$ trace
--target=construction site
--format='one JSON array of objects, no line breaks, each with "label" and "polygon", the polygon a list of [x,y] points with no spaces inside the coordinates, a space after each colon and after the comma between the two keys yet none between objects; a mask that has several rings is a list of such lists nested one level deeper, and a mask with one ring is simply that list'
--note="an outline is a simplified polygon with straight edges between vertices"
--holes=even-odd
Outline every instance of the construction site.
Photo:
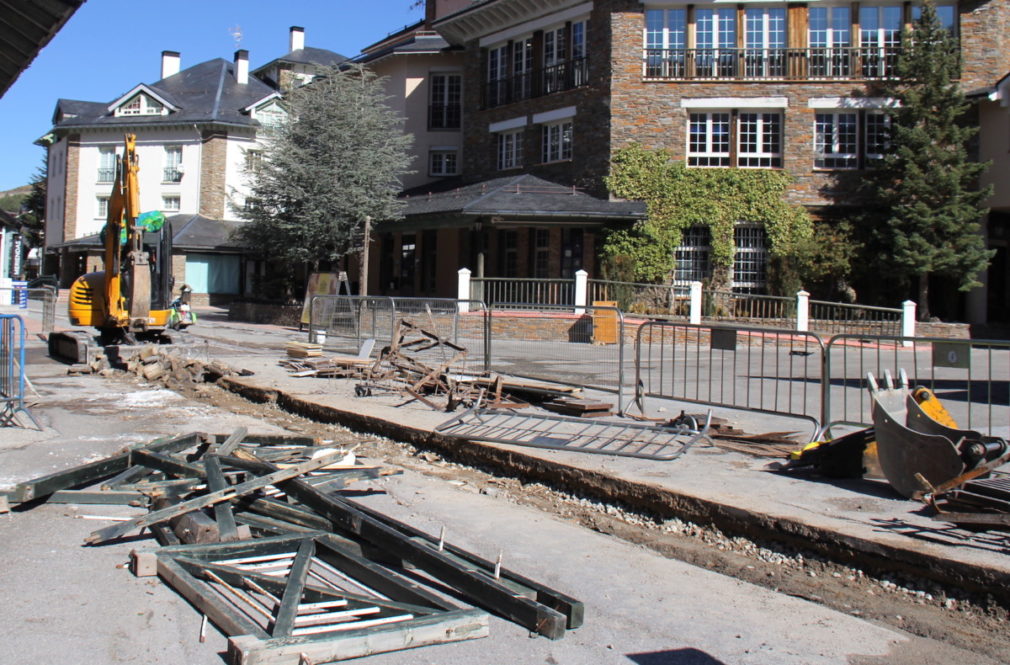
[{"label": "construction site", "polygon": [[[862,344],[820,347],[815,336],[721,325],[630,322],[601,311],[561,312],[402,300],[392,304],[335,296],[314,300],[309,328],[231,320],[226,310],[207,308],[174,345],[118,344],[73,364],[51,357],[42,300],[5,314],[6,339],[23,339],[24,395],[5,401],[1,518],[8,631],[4,646],[18,661],[320,663],[368,656],[363,662],[500,663],[854,663],[1005,662],[1009,567],[1005,493],[1006,349],[968,341],[863,339]],[[538,316],[547,330],[566,321],[563,339],[528,333]],[[53,328],[68,330],[57,303]],[[971,360],[950,358],[952,343]],[[828,401],[819,386],[835,386]]]}]

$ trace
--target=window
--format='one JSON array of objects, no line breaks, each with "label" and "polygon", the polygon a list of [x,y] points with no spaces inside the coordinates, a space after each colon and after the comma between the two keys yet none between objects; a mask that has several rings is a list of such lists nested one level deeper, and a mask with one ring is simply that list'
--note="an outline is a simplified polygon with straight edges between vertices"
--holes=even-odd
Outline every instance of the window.
[{"label": "window", "polygon": [[846,77],[850,75],[851,19],[850,7],[845,6],[837,7],[809,7],[809,42],[810,50],[809,73],[811,78],[826,77]]},{"label": "window", "polygon": [[782,115],[777,112],[747,112],[739,114],[738,166],[754,168],[782,168]]},{"label": "window", "polygon": [[864,76],[871,78],[883,77],[891,74],[896,64],[901,32],[903,27],[902,6],[897,5],[887,6],[861,6],[859,12],[860,34],[860,55]]},{"label": "window", "polygon": [[733,269],[733,281],[732,286],[735,291],[756,293],[764,290],[767,284],[767,235],[765,230],[761,225],[748,223],[739,223],[734,230],[734,243],[735,247]]},{"label": "window", "polygon": [[683,233],[681,244],[675,251],[675,269],[674,280],[680,282],[701,281],[711,277],[711,266],[710,262],[711,248],[711,235],[710,228],[706,226],[694,226],[686,229]]},{"label": "window", "polygon": [[532,36],[515,40],[512,45],[512,74],[513,78],[512,93],[512,101],[528,98],[532,96],[532,77],[534,52]]},{"label": "window", "polygon": [[437,149],[429,151],[429,175],[434,176],[448,176],[457,174],[457,151],[454,149]]},{"label": "window", "polygon": [[582,228],[562,228],[561,259],[561,278],[574,278],[575,272],[582,268],[584,235]]},{"label": "window", "polygon": [[97,182],[102,183],[109,183],[114,182],[116,166],[116,155],[115,148],[111,147],[101,147],[99,150],[99,164]]},{"label": "window", "polygon": [[702,167],[723,167],[730,166],[730,112],[713,112],[711,113],[691,113],[689,119],[689,132],[688,165]]},{"label": "window", "polygon": [[696,12],[696,68],[697,76],[703,78],[736,76],[736,57],[737,39],[736,10],[732,8],[709,9],[699,8]]},{"label": "window", "polygon": [[109,196],[99,196],[96,201],[97,205],[96,218],[107,219],[109,210]]},{"label": "window", "polygon": [[786,57],[786,8],[747,8],[744,13],[745,61],[745,77],[777,77],[785,75]]},{"label": "window", "polygon": [[[936,4],[935,9],[941,26],[955,33],[957,26],[957,10],[956,5],[948,5]],[[917,21],[921,16],[922,7],[917,5],[911,8],[911,17],[912,21]]]},{"label": "window", "polygon": [[544,126],[542,132],[542,162],[546,163],[572,159],[572,140],[573,126],[571,120]]},{"label": "window", "polygon": [[858,168],[858,131],[857,114],[853,112],[843,113],[817,113],[815,117],[815,168]]},{"label": "window", "polygon": [[459,129],[461,125],[461,94],[462,78],[460,74],[431,74],[430,81],[429,129]]},{"label": "window", "polygon": [[581,86],[588,83],[587,47],[587,21],[579,21],[571,24],[572,63],[574,79],[573,82],[575,86]]},{"label": "window", "polygon": [[401,288],[413,289],[415,277],[416,245],[416,234],[403,234],[401,239],[400,284]]},{"label": "window", "polygon": [[504,170],[518,168],[523,165],[523,129],[507,132],[502,132],[497,135],[497,166],[498,170]]},{"label": "window", "polygon": [[503,277],[514,277],[518,276],[518,232],[514,230],[499,230],[500,264],[500,269]]},{"label": "window", "polygon": [[165,107],[160,103],[144,94],[138,94],[123,105],[116,109],[115,115],[120,116],[147,115],[162,115],[165,111]]},{"label": "window", "polygon": [[173,147],[165,147],[165,164],[163,178],[163,182],[174,183],[181,182],[183,172],[181,167],[182,159],[182,147],[175,146]]},{"label": "window", "polygon": [[488,84],[486,102],[489,106],[495,106],[507,102],[507,83],[509,62],[508,57],[508,44],[488,50],[488,73],[487,78]]},{"label": "window", "polygon": [[257,173],[262,166],[263,154],[262,150],[250,149],[245,151],[245,168],[248,173]]},{"label": "window", "polygon": [[531,229],[533,237],[532,247],[533,255],[533,277],[540,278],[545,278],[549,276],[550,254],[550,233],[549,229]]},{"label": "window", "polygon": [[646,50],[645,75],[651,77],[685,76],[685,58],[687,39],[686,9],[652,9],[646,11],[645,46]]},{"label": "window", "polygon": [[867,160],[874,160],[881,159],[888,152],[890,144],[890,118],[880,112],[869,112],[864,116],[865,130],[865,155]]},{"label": "window", "polygon": [[162,197],[162,212],[179,212],[181,207],[180,202],[180,196],[176,195],[167,195]]},{"label": "window", "polygon": [[544,93],[547,94],[561,90],[566,89],[565,80],[566,74],[565,67],[567,54],[566,43],[566,31],[564,27],[543,31],[543,43]]},{"label": "window", "polygon": [[256,110],[255,116],[265,130],[274,131],[280,128],[287,119],[287,115],[285,111],[275,104],[271,103],[263,108]]}]

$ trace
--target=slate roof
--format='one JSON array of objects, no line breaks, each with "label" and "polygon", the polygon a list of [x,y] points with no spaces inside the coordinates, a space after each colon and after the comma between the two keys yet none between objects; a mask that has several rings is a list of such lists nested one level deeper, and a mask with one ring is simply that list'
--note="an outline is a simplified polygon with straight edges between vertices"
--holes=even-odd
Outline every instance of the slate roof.
[{"label": "slate roof", "polygon": [[425,53],[437,53],[450,48],[450,44],[440,35],[436,33],[418,30],[424,24],[422,22],[414,25],[409,26],[399,33],[396,33],[365,49],[362,53],[354,58],[353,62],[364,64],[374,62],[390,55]]},{"label": "slate roof", "polygon": [[424,191],[427,186],[415,188],[401,196],[406,202],[404,213],[407,218],[438,215],[451,215],[469,218],[487,216],[520,218],[526,220],[577,219],[585,221],[623,220],[632,221],[645,218],[646,208],[644,202],[626,201],[613,201],[595,197],[581,190],[551,182],[530,174],[523,174],[493,179],[428,193]]},{"label": "slate roof", "polygon": [[[243,222],[215,220],[192,214],[179,214],[168,217],[167,221],[173,232],[173,248],[188,251],[240,252],[244,249],[240,242],[233,238],[233,233]],[[63,247],[82,250],[103,248],[99,234],[92,234],[54,245],[52,247]]]},{"label": "slate roof", "polygon": [[338,53],[324,49],[309,47],[304,48],[293,51],[251,71],[253,75],[259,75],[279,63],[312,65],[323,67],[332,67],[348,61],[347,57]]},{"label": "slate roof", "polygon": [[251,75],[246,84],[238,84],[234,74],[234,63],[218,58],[195,65],[146,86],[178,109],[165,115],[137,115],[117,117],[108,109],[115,99],[104,103],[62,99],[58,100],[53,129],[129,126],[151,126],[187,123],[203,124],[208,123],[253,126],[260,124],[242,110],[276,92],[269,86]]}]

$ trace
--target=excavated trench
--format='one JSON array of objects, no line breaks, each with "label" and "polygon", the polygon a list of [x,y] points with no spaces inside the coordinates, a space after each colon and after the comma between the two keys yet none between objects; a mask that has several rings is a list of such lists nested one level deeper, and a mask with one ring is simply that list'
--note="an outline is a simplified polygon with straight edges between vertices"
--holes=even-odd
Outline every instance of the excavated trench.
[{"label": "excavated trench", "polygon": [[918,636],[932,638],[1003,662],[1010,651],[1010,634],[1006,629],[1010,611],[1010,578],[990,569],[945,561],[784,519],[776,519],[738,507],[702,500],[476,442],[461,447],[455,440],[434,433],[323,406],[271,388],[256,387],[225,376],[215,384],[181,384],[169,386],[189,397],[206,401],[218,407],[268,420],[293,432],[335,440],[361,443],[359,454],[451,482],[463,492],[481,493],[538,509],[700,567],[871,620],[879,621]]}]

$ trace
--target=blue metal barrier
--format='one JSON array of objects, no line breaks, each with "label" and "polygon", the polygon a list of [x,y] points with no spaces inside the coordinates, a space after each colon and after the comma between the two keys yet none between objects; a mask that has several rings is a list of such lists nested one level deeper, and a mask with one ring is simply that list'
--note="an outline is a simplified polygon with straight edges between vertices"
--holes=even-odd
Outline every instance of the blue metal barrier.
[{"label": "blue metal barrier", "polygon": [[25,370],[25,327],[23,319],[16,315],[0,315],[0,426],[19,425],[18,414],[23,413],[39,430],[43,429],[25,405],[24,400],[24,391],[26,383]]}]

